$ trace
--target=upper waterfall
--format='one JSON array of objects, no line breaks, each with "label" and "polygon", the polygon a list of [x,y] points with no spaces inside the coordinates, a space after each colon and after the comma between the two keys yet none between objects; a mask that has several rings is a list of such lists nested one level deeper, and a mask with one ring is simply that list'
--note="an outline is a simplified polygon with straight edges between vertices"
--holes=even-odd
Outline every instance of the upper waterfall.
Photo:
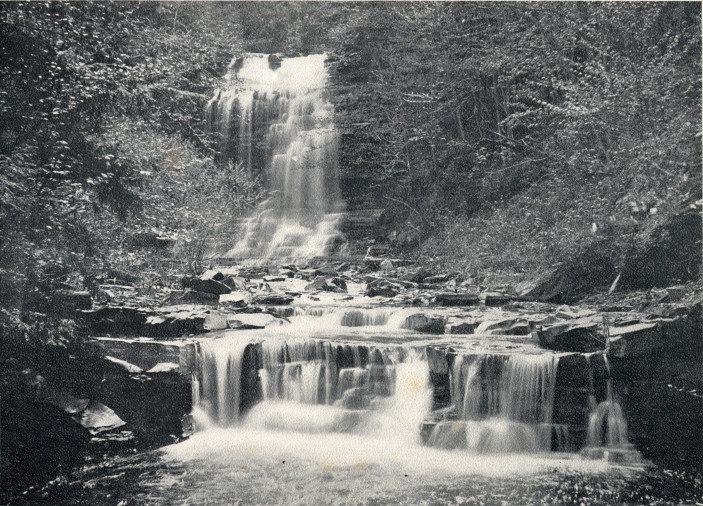
[{"label": "upper waterfall", "polygon": [[327,70],[324,63],[326,54],[281,59],[272,55],[251,54],[233,61],[227,74],[225,87],[217,91],[206,107],[211,128],[221,133],[220,152],[231,160],[243,165],[252,177],[260,177],[269,191],[271,197],[260,205],[239,231],[238,242],[225,253],[219,252],[218,256],[238,258],[286,257],[301,258],[328,254],[335,239],[340,236],[337,228],[343,206],[339,193],[337,173],[337,133],[334,126],[334,110],[326,95]]}]

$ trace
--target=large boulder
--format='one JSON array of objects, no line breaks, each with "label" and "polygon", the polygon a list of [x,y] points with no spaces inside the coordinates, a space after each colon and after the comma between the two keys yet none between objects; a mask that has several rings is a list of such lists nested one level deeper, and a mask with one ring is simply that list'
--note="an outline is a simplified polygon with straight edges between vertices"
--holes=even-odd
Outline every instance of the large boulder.
[{"label": "large boulder", "polygon": [[198,292],[208,293],[218,295],[231,293],[232,289],[230,287],[223,283],[214,279],[190,277],[184,277],[181,282],[182,286],[185,288],[189,288]]},{"label": "large boulder", "polygon": [[673,217],[665,223],[654,229],[646,242],[632,255],[626,258],[623,268],[621,282],[622,286],[632,288],[647,288],[671,285],[678,282],[696,279],[700,272],[702,257],[701,235],[702,231],[701,214],[693,208]]},{"label": "large boulder", "polygon": [[599,288],[608,287],[618,275],[613,260],[613,255],[609,244],[603,241],[590,245],[570,260],[559,266],[529,286],[524,285],[519,295],[524,298],[532,299],[546,302],[565,303],[575,302]]}]

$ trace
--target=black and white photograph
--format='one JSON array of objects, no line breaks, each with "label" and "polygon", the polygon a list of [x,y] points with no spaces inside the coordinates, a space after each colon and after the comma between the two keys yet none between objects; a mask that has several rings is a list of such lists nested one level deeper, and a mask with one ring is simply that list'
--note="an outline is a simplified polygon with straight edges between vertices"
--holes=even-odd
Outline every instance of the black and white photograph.
[{"label": "black and white photograph", "polygon": [[170,506],[227,505],[481,505],[703,505],[702,50],[701,1],[13,1],[0,1],[0,505]]}]

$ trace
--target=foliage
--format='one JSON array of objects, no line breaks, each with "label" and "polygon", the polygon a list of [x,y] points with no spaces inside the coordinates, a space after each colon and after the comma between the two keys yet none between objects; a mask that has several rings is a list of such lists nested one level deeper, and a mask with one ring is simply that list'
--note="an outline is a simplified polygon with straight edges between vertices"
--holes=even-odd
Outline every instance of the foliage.
[{"label": "foliage", "polygon": [[533,264],[547,265],[562,259],[580,245],[606,236],[617,242],[622,252],[645,236],[662,220],[699,199],[701,186],[700,115],[700,9],[686,3],[536,3],[422,3],[356,5],[347,25],[336,33],[333,79],[338,122],[343,134],[341,164],[349,175],[368,174],[377,189],[369,199],[392,209],[397,219],[436,237],[426,249],[428,255],[443,242],[449,259],[496,257],[507,266],[525,268],[525,247]]}]

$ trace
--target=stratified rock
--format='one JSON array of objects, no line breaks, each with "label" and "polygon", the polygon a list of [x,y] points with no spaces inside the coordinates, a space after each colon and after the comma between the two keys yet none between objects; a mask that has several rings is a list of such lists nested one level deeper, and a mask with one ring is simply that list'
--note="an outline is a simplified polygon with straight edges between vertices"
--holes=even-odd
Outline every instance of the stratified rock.
[{"label": "stratified rock", "polygon": [[621,358],[632,357],[646,355],[656,350],[666,346],[658,323],[641,323],[620,327],[610,327],[609,355],[614,357]]},{"label": "stratified rock", "polygon": [[237,330],[252,329],[261,329],[270,326],[275,326],[284,324],[286,321],[267,313],[244,313],[230,316],[227,319],[228,328]]},{"label": "stratified rock", "polygon": [[486,306],[497,306],[505,304],[509,302],[514,299],[514,297],[505,293],[495,291],[491,292],[485,292],[480,295],[480,297],[484,302]]},{"label": "stratified rock", "polygon": [[252,301],[254,304],[269,305],[277,306],[280,305],[288,305],[292,303],[294,299],[294,297],[282,294],[271,293],[273,294],[262,294],[254,296]]},{"label": "stratified rock", "polygon": [[192,290],[187,290],[181,291],[174,290],[169,295],[164,304],[172,305],[181,304],[193,304],[216,305],[219,301],[219,296],[215,294],[211,293],[200,292]]},{"label": "stratified rock", "polygon": [[439,284],[444,283],[450,280],[452,274],[446,273],[443,274],[435,275],[425,277],[422,282],[426,284]]},{"label": "stratified rock", "polygon": [[599,351],[605,349],[605,337],[602,332],[602,322],[593,317],[575,320],[538,329],[536,332],[540,345],[557,351],[586,352]]},{"label": "stratified rock", "polygon": [[209,331],[221,330],[228,328],[228,317],[232,315],[230,315],[223,313],[215,312],[206,315],[203,325],[204,330]]},{"label": "stratified rock", "polygon": [[338,402],[339,405],[347,409],[355,410],[359,410],[367,408],[369,404],[369,398],[365,394],[365,388],[352,388],[347,390],[343,393],[342,397]]},{"label": "stratified rock", "polygon": [[478,304],[480,300],[478,293],[463,293],[448,292],[444,293],[439,293],[434,296],[437,303],[443,306],[466,306]]},{"label": "stratified rock", "polygon": [[35,292],[26,297],[24,305],[26,309],[33,311],[69,318],[73,317],[78,310],[87,310],[91,308],[92,304],[90,293],[86,291],[61,289],[45,293]]}]

